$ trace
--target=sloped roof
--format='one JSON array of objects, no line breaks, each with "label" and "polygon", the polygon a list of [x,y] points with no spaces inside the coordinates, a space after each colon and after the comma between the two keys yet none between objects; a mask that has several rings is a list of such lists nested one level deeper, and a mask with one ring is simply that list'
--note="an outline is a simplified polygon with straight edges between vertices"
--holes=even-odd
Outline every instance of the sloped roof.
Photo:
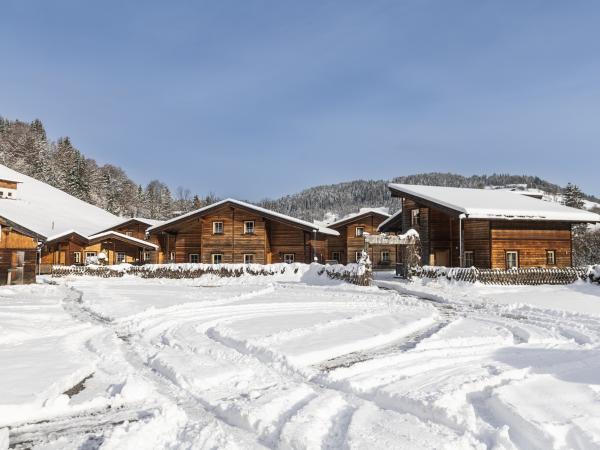
[{"label": "sloped roof", "polygon": [[109,239],[111,238],[120,240],[134,244],[142,247],[149,248],[158,249],[157,245],[148,241],[146,241],[114,231],[107,231],[105,232],[96,234],[88,237],[90,243],[97,242],[104,239]]},{"label": "sloped roof", "polygon": [[402,209],[390,216],[379,225],[377,230],[381,232],[385,232],[389,225],[391,225],[397,221],[397,220],[401,219]]},{"label": "sloped roof", "polygon": [[119,218],[118,222],[117,222],[106,228],[102,229],[96,231],[96,234],[106,231],[121,227],[129,223],[134,221],[139,222],[145,224],[149,226],[155,226],[160,225],[165,222],[162,220],[150,219],[138,217],[132,217],[130,218]]},{"label": "sloped roof", "polygon": [[147,231],[150,233],[162,230],[171,225],[184,221],[189,218],[203,215],[221,206],[228,204],[232,204],[245,209],[253,211],[266,217],[295,225],[299,227],[310,231],[315,230],[323,234],[338,236],[338,232],[329,228],[325,227],[266,209],[255,205],[230,198],[226,199],[198,209],[166,221],[162,224],[150,227]]},{"label": "sloped roof", "polygon": [[386,218],[386,221],[390,217],[389,213],[383,211],[383,208],[361,208],[359,212],[350,214],[339,220],[335,222],[326,225],[331,228],[335,228],[354,221],[363,217],[369,216],[373,214],[381,216]]},{"label": "sloped roof", "polygon": [[12,199],[0,198],[0,216],[34,233],[43,239],[72,229],[81,234],[86,235],[104,227],[105,228],[118,221],[118,217],[98,207],[91,205],[47,184],[13,170],[0,164],[0,179],[19,181],[16,198]]},{"label": "sloped roof", "polygon": [[457,215],[464,214],[469,218],[500,220],[525,220],[548,221],[561,221],[577,223],[600,222],[600,215],[583,210],[569,207],[553,202],[549,202],[522,195],[515,195],[511,192],[499,190],[460,188],[398,184],[393,183],[388,185],[391,191],[401,196],[430,203]]}]

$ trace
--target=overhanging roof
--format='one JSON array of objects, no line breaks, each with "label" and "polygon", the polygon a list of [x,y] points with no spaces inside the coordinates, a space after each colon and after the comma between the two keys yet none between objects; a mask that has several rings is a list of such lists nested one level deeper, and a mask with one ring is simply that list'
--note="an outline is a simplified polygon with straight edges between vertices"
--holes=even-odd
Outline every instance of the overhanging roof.
[{"label": "overhanging roof", "polygon": [[386,218],[386,220],[391,216],[377,208],[369,208],[361,211],[361,212],[349,215],[335,222],[328,224],[328,228],[336,228],[372,215],[377,215]]},{"label": "overhanging roof", "polygon": [[139,239],[114,231],[108,231],[90,236],[89,237],[89,243],[91,244],[99,242],[108,239],[115,239],[145,248],[150,248],[154,250],[158,249],[157,245],[150,242]]},{"label": "overhanging roof", "polygon": [[409,198],[424,205],[442,210],[449,214],[458,216],[462,214],[471,219],[508,220],[558,221],[576,223],[593,223],[600,222],[600,215],[584,210],[568,207],[563,205],[505,191],[498,190],[461,188],[397,184],[392,183],[388,185],[394,196]]},{"label": "overhanging roof", "polygon": [[339,236],[339,232],[326,227],[319,226],[313,223],[298,219],[244,202],[229,198],[187,213],[164,222],[165,223],[148,228],[147,232],[151,234],[166,230],[170,227],[181,223],[191,218],[201,217],[210,213],[221,207],[228,205],[237,207],[244,210],[266,217],[272,220],[302,229],[308,231],[316,231],[323,234]]},{"label": "overhanging roof", "polygon": [[135,222],[143,224],[149,227],[159,225],[165,222],[161,220],[150,219],[138,217],[133,217],[131,218],[126,218],[122,219],[110,226],[96,232],[95,234],[98,234],[107,231],[122,227],[128,224]]}]

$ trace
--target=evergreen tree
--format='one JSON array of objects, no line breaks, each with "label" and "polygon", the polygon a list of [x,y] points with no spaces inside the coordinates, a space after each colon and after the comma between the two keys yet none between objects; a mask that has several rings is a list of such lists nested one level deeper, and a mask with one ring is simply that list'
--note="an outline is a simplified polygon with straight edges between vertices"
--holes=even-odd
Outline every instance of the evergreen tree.
[{"label": "evergreen tree", "polygon": [[202,206],[201,200],[197,194],[196,194],[193,196],[192,205],[193,210],[200,209]]},{"label": "evergreen tree", "polygon": [[584,195],[581,191],[578,186],[570,183],[568,183],[563,193],[563,205],[567,206],[580,209],[584,209],[584,200],[583,202]]}]

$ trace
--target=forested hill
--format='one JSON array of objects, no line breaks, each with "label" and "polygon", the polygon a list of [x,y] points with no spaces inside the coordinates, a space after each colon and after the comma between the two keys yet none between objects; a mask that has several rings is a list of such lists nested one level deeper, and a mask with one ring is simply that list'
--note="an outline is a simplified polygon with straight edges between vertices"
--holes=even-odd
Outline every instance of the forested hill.
[{"label": "forested hill", "polygon": [[[74,196],[122,216],[139,216],[158,219],[164,219],[219,200],[213,194],[193,195],[190,190],[179,186],[173,191],[163,182],[155,179],[145,186],[139,185],[120,168],[109,164],[101,166],[78,150],[67,136],[51,142],[47,137],[42,122],[37,119],[30,123],[0,118],[0,163],[65,191]],[[534,176],[497,174],[466,177],[448,173],[428,173],[399,177],[389,180],[359,180],[310,188],[295,194],[259,202],[261,206],[307,220],[323,219],[327,213],[340,217],[356,211],[363,207],[388,206],[392,212],[399,208],[398,199],[392,199],[386,186],[388,182],[481,188],[488,186],[504,186],[512,184],[526,184],[531,188],[537,188],[550,193],[560,193],[564,188]],[[588,195],[589,200],[599,201]]]}]

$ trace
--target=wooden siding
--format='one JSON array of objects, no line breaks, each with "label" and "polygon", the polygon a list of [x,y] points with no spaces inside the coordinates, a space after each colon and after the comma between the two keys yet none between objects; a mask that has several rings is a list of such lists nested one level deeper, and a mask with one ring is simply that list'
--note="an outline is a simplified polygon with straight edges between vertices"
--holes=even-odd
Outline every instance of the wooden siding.
[{"label": "wooden siding", "polygon": [[290,253],[295,255],[295,262],[309,263],[311,258],[310,238],[311,239],[310,233],[300,229],[291,227],[281,223],[275,222],[271,222],[269,228],[269,244],[271,255],[271,263],[277,263],[284,262],[284,255]]},{"label": "wooden siding", "polygon": [[[487,220],[463,220],[464,240],[464,251],[473,251],[474,266],[480,268],[491,268],[490,257],[490,222]],[[456,234],[455,238],[457,243],[456,248],[460,245],[458,233],[459,221],[455,221]],[[457,267],[460,266],[459,253],[458,249],[456,252],[456,259],[453,259],[453,265]]]},{"label": "wooden siding", "polygon": [[491,225],[491,262],[492,268],[506,269],[506,251],[517,251],[519,255],[519,267],[547,267],[546,250],[555,250],[556,264],[550,267],[569,267],[572,263],[571,259],[572,245],[570,224],[558,222],[507,222],[493,221]]},{"label": "wooden siding", "polygon": [[[11,280],[14,284],[18,269],[20,275],[22,271],[22,279],[17,281],[21,283],[34,283],[36,274],[37,244],[37,239],[19,232],[12,227],[2,226],[2,230],[0,236],[0,285],[7,284],[9,276],[9,271],[12,271]],[[18,257],[19,253],[23,255],[23,264],[19,264]]]},{"label": "wooden siding", "polygon": [[18,185],[18,183],[14,181],[4,180],[0,180],[0,188],[13,189],[17,189]]},{"label": "wooden siding", "polygon": [[[327,239],[326,259],[333,260],[333,256],[335,252],[340,252],[340,258],[340,264],[355,263],[356,252],[362,251],[365,247],[365,239],[361,236],[356,236],[356,227],[362,227],[366,233],[372,234],[378,234],[377,228],[386,218],[377,214],[369,214],[358,217],[354,220],[349,222],[343,223],[338,226],[333,226],[334,229],[340,233],[340,236],[328,236]],[[375,268],[389,268],[394,267],[396,260],[396,250],[395,246],[369,246],[368,250],[369,256]],[[383,263],[381,254],[386,251],[389,253],[389,262]]]}]

